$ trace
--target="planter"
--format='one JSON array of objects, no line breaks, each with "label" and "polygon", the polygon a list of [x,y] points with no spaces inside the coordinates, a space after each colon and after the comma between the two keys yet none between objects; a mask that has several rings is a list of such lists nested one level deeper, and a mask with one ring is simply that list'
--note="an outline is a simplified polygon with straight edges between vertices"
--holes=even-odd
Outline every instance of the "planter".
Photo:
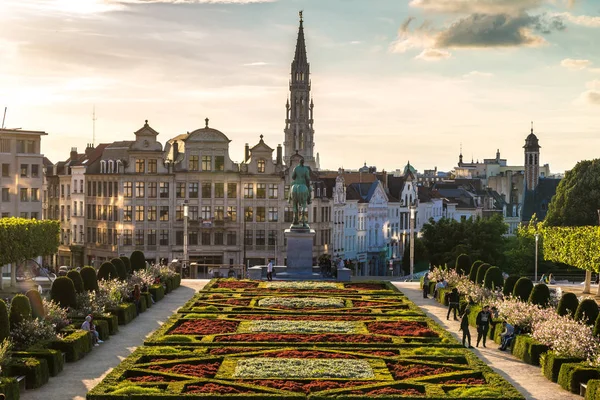
[{"label": "planter", "polygon": [[152,305],[152,295],[148,292],[143,292],[142,291],[141,296],[146,299],[146,308],[150,308]]},{"label": "planter", "polygon": [[118,316],[118,325],[125,325],[127,324],[137,317],[137,312],[136,305],[132,303],[123,303],[116,308],[108,309],[107,311],[112,314]]},{"label": "planter", "polygon": [[512,354],[529,364],[539,366],[540,364],[540,356],[548,351],[548,346],[541,344],[531,337],[527,335],[518,335],[513,339],[514,342],[513,347]]},{"label": "planter", "polygon": [[157,302],[163,299],[165,294],[164,288],[162,284],[157,284],[149,287],[149,292],[153,297],[155,302]]},{"label": "planter", "polygon": [[[103,314],[93,315],[94,323],[98,324],[99,321],[105,321],[107,325],[109,335],[115,335],[118,331],[118,316],[112,314],[107,313]],[[107,340],[102,337],[102,332],[99,331],[101,340]]]},{"label": "planter", "polygon": [[600,398],[600,379],[592,379],[587,382],[587,388],[585,396],[585,400],[594,400]]}]

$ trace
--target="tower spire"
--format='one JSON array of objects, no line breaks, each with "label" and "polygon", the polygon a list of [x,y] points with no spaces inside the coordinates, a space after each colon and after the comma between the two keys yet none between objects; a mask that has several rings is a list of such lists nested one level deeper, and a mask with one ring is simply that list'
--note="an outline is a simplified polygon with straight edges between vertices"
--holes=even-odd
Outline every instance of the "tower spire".
[{"label": "tower spire", "polygon": [[304,35],[303,22],[303,11],[299,11],[299,27],[296,48],[294,60],[294,64],[299,65],[307,63],[307,57],[305,39]]}]

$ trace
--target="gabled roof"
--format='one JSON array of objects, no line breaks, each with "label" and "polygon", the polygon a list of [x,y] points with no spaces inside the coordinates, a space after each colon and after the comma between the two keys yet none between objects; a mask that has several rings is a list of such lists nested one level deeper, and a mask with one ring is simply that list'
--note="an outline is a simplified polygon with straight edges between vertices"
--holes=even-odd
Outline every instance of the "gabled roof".
[{"label": "gabled roof", "polygon": [[524,197],[524,201],[522,215],[522,221],[526,222],[530,221],[533,215],[535,214],[539,221],[543,221],[547,213],[548,206],[556,192],[557,187],[561,179],[545,178],[540,178],[537,186],[535,190],[526,190]]},{"label": "gabled roof", "polygon": [[260,141],[255,146],[250,149],[252,153],[253,152],[261,152],[259,151],[268,152],[272,152],[275,150],[271,148],[264,142],[263,137],[263,136],[261,133],[260,137]]},{"label": "gabled roof", "polygon": [[136,136],[142,134],[146,135],[150,135],[157,136],[159,133],[149,126],[148,121],[149,120],[145,120],[145,124],[141,128],[134,132],[134,133]]},{"label": "gabled roof", "polygon": [[392,175],[388,175],[387,180],[387,185],[389,192],[389,194],[395,198],[399,198],[403,190],[404,186],[406,180],[404,176],[400,177],[397,177]]},{"label": "gabled roof", "polygon": [[[353,193],[353,197],[358,197],[359,202],[363,202],[367,203],[371,201],[371,199],[375,193],[380,182],[376,181],[371,183],[354,183],[347,186],[347,200],[348,198],[348,194],[352,189]],[[353,201],[358,198],[352,198]]]}]

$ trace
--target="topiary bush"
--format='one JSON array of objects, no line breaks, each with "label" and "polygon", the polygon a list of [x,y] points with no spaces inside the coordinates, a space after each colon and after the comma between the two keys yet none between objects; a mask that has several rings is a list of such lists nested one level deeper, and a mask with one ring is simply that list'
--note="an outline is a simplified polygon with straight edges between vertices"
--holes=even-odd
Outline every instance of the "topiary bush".
[{"label": "topiary bush", "polygon": [[573,318],[577,309],[579,305],[579,301],[576,294],[567,292],[562,295],[557,308],[557,313],[562,316],[569,315]]},{"label": "topiary bush", "polygon": [[576,320],[580,320],[584,322],[589,325],[594,324],[598,316],[598,306],[595,300],[587,298],[583,300],[579,305],[577,309],[574,317]]},{"label": "topiary bush", "polygon": [[124,263],[121,259],[122,258],[115,258],[110,261],[115,267],[118,275],[118,279],[124,282],[127,278],[127,272],[126,267]]},{"label": "topiary bush", "polygon": [[473,282],[477,281],[476,280],[477,274],[478,269],[481,264],[483,264],[483,261],[479,260],[474,261],[469,272],[469,279]]},{"label": "topiary bush", "polygon": [[138,250],[132,252],[130,257],[131,269],[132,273],[138,270],[142,270],[146,268],[145,260],[145,256],[143,252]]},{"label": "topiary bush", "polygon": [[104,262],[100,267],[97,274],[97,279],[100,280],[109,280],[118,279],[118,273],[115,266],[110,262]]},{"label": "topiary bush", "polygon": [[84,286],[82,278],[80,272],[79,272],[75,270],[72,270],[67,273],[67,277],[72,280],[75,288],[76,293],[83,293],[84,291]]},{"label": "topiary bush", "polygon": [[132,265],[129,257],[125,256],[120,256],[122,257],[119,257],[123,262],[125,266],[128,275],[133,274]]},{"label": "topiary bush", "polygon": [[25,296],[29,299],[30,304],[33,318],[41,319],[45,319],[45,313],[43,304],[41,296],[37,289],[31,289],[26,292]]},{"label": "topiary bush", "polygon": [[6,304],[4,300],[0,299],[0,343],[10,336],[10,327],[8,309]]},{"label": "topiary bush", "polygon": [[458,274],[465,275],[469,273],[470,271],[471,264],[471,260],[469,256],[465,253],[461,254],[457,257],[455,265],[455,269]]},{"label": "topiary bush", "polygon": [[585,398],[585,400],[595,400],[600,399],[600,379],[590,379],[587,384],[587,388]]},{"label": "topiary bush", "polygon": [[516,283],[513,290],[513,296],[523,301],[528,301],[530,295],[533,288],[533,284],[530,279],[525,277],[521,277]]},{"label": "topiary bush", "polygon": [[536,285],[535,285],[533,289],[530,294],[528,301],[533,304],[539,305],[545,308],[548,304],[550,299],[550,292],[548,286],[545,284],[541,283]]},{"label": "topiary bush", "polygon": [[594,336],[600,336],[600,314],[596,319],[594,326],[593,333]]},{"label": "topiary bush", "polygon": [[29,300],[25,295],[21,294],[16,294],[13,298],[11,302],[9,316],[10,328],[11,330],[15,328],[15,326],[25,320],[30,320],[32,316],[31,306]]},{"label": "topiary bush", "polygon": [[76,308],[76,293],[73,281],[69,278],[65,276],[56,278],[52,285],[51,290],[51,299],[58,303],[61,307],[66,308]]},{"label": "topiary bush", "polygon": [[476,279],[475,283],[480,285],[484,283],[484,281],[485,275],[487,271],[492,266],[489,264],[485,263],[480,265],[479,266],[477,270]]},{"label": "topiary bush", "polygon": [[84,290],[89,291],[98,291],[98,284],[97,280],[96,271],[92,266],[86,266],[81,269],[80,273],[83,283]]},{"label": "topiary bush", "polygon": [[504,282],[503,290],[503,294],[506,298],[507,297],[513,294],[514,287],[516,283],[520,277],[519,276],[511,275]]},{"label": "topiary bush", "polygon": [[490,267],[486,272],[484,278],[484,286],[489,289],[495,289],[503,287],[504,283],[504,279],[503,278],[502,273],[498,267]]}]

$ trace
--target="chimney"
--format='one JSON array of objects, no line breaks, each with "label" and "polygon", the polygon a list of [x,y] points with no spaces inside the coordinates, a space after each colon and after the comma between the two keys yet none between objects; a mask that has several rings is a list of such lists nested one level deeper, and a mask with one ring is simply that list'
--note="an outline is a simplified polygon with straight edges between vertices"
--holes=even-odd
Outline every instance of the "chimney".
[{"label": "chimney", "polygon": [[89,143],[86,148],[85,152],[86,156],[89,156],[94,150],[94,145],[90,143]]},{"label": "chimney", "polygon": [[280,145],[278,145],[277,150],[277,155],[276,164],[278,165],[282,165],[282,146]]},{"label": "chimney", "polygon": [[250,157],[250,153],[249,144],[247,143],[245,144],[244,157],[244,162],[246,162],[248,161]]},{"label": "chimney", "polygon": [[76,147],[71,147],[70,156],[70,160],[72,161],[76,160],[78,155]]}]

